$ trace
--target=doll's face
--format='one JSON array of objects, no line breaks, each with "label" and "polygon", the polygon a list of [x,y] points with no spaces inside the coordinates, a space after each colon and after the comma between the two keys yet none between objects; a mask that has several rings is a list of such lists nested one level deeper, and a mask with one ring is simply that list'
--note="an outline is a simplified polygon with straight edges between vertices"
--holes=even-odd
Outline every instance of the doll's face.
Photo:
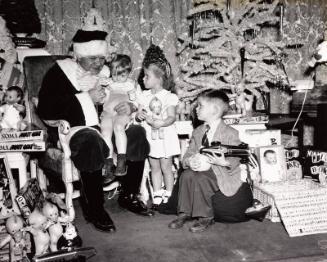
[{"label": "doll's face", "polygon": [[20,102],[21,98],[20,97],[16,91],[12,90],[13,91],[6,91],[5,98],[5,102],[8,104],[14,104]]},{"label": "doll's face", "polygon": [[47,222],[47,217],[46,217],[38,211],[35,211],[35,210],[30,214],[29,219],[29,225],[34,228],[36,229],[43,230],[45,229],[45,226]]},{"label": "doll's face", "polygon": [[276,153],[270,152],[268,153],[266,153],[265,158],[266,162],[269,164],[273,165],[277,164],[277,158]]},{"label": "doll's face", "polygon": [[23,224],[23,219],[20,217],[15,215],[10,217],[9,217],[6,222],[6,226],[7,232],[11,235],[13,235],[18,232],[23,228],[24,222]]},{"label": "doll's face", "polygon": [[42,210],[43,214],[50,220],[54,222],[57,222],[58,220],[59,213],[58,208],[54,205],[49,203],[45,205]]},{"label": "doll's face", "polygon": [[162,105],[161,101],[157,98],[156,97],[154,98],[150,101],[149,107],[151,111],[152,112],[156,114],[160,114],[162,110]]},{"label": "doll's face", "polygon": [[13,239],[14,237],[15,242],[20,242],[23,238],[23,232],[21,231],[19,231],[13,234]]},{"label": "doll's face", "polygon": [[76,229],[74,225],[72,224],[68,224],[66,228],[66,230],[64,234],[65,238],[68,239],[74,239],[77,235]]}]

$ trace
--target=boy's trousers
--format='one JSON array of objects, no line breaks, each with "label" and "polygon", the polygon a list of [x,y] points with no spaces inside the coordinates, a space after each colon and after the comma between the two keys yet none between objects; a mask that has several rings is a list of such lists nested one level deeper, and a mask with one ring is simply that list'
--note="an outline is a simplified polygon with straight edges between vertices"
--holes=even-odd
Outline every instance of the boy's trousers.
[{"label": "boy's trousers", "polygon": [[214,215],[212,205],[212,201],[211,197],[219,190],[215,174],[212,170],[197,172],[190,169],[186,169],[182,174],[180,178],[179,185],[178,213],[184,213],[193,217],[213,217]]}]

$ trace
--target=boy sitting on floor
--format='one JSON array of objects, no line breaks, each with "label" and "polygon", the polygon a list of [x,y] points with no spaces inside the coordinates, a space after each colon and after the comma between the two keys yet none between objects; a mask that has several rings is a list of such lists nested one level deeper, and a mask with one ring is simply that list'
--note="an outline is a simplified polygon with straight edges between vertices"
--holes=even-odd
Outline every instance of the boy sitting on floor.
[{"label": "boy sitting on floor", "polygon": [[[242,182],[240,177],[239,158],[231,157],[226,159],[223,153],[221,156],[213,155],[203,155],[199,153],[200,147],[207,146],[213,141],[218,141],[226,145],[239,145],[241,142],[238,135],[238,131],[225,124],[222,118],[228,109],[229,100],[227,95],[223,92],[219,90],[209,90],[200,94],[198,98],[196,112],[199,119],[205,122],[193,131],[189,147],[186,152],[183,159],[183,166],[186,170],[181,175],[179,182],[178,207],[177,206],[178,217],[169,224],[169,228],[174,229],[181,228],[186,222],[195,218],[197,219],[194,224],[190,228],[191,233],[200,232],[205,230],[214,223],[214,215],[216,220],[227,222],[239,222],[238,217],[238,213],[244,214],[244,210],[251,204],[252,199],[252,195],[248,184]],[[212,196],[219,205],[217,214],[216,206],[214,212]],[[226,202],[226,197],[232,200],[232,205]],[[227,204],[221,205],[222,202]],[[231,214],[236,214],[235,217]]]}]

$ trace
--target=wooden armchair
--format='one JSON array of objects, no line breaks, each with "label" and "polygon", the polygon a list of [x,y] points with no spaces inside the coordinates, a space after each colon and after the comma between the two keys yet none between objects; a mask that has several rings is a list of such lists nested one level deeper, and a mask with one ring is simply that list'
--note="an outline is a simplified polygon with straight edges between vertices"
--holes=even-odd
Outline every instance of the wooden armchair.
[{"label": "wooden armchair", "polygon": [[[36,172],[39,183],[42,190],[46,191],[46,179],[44,172],[49,171],[53,173],[60,174],[65,186],[65,198],[68,214],[72,221],[75,217],[75,213],[73,205],[73,198],[79,196],[79,192],[73,192],[73,181],[79,180],[79,174],[70,158],[69,139],[71,136],[71,129],[69,123],[63,120],[55,120],[53,121],[47,121],[46,124],[53,127],[58,127],[59,142],[58,146],[47,143],[46,152],[37,157]],[[23,66],[25,78],[25,101],[27,114],[26,119],[32,124],[42,129],[48,129],[35,112],[38,101],[38,95],[42,82],[43,78],[46,73],[54,64],[57,60],[67,58],[67,56],[34,56],[24,58]]]}]

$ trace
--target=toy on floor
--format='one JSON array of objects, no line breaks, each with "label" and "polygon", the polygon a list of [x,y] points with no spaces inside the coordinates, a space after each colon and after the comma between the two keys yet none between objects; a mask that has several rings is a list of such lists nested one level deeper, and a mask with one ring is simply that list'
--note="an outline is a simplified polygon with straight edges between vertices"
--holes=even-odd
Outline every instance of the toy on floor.
[{"label": "toy on floor", "polygon": [[46,229],[47,224],[48,220],[47,217],[42,214],[39,210],[36,209],[29,215],[28,220],[29,226],[24,229],[29,232],[33,235],[33,237],[35,245],[35,254],[36,256],[44,254],[48,251],[50,244],[50,238],[49,234]]},{"label": "toy on floor", "polygon": [[24,226],[24,221],[22,217],[17,215],[13,215],[6,220],[6,229],[9,235],[0,242],[0,249],[9,243],[10,255],[10,262],[19,262],[28,261],[27,253],[31,253],[31,245],[29,235],[23,230]]},{"label": "toy on floor", "polygon": [[43,215],[47,218],[47,223],[46,227],[49,233],[50,237],[50,250],[53,252],[58,250],[57,247],[57,243],[60,237],[62,236],[63,232],[63,228],[62,223],[66,223],[70,221],[69,220],[68,216],[62,216],[64,215],[59,216],[59,211],[56,205],[53,204],[47,201],[45,201],[42,210]]},{"label": "toy on floor", "polygon": [[71,250],[72,248],[81,247],[82,245],[82,240],[80,236],[78,234],[75,226],[71,223],[67,223],[66,228],[65,226],[65,231],[59,239],[58,242],[57,246],[59,250],[65,250],[63,249]]}]

